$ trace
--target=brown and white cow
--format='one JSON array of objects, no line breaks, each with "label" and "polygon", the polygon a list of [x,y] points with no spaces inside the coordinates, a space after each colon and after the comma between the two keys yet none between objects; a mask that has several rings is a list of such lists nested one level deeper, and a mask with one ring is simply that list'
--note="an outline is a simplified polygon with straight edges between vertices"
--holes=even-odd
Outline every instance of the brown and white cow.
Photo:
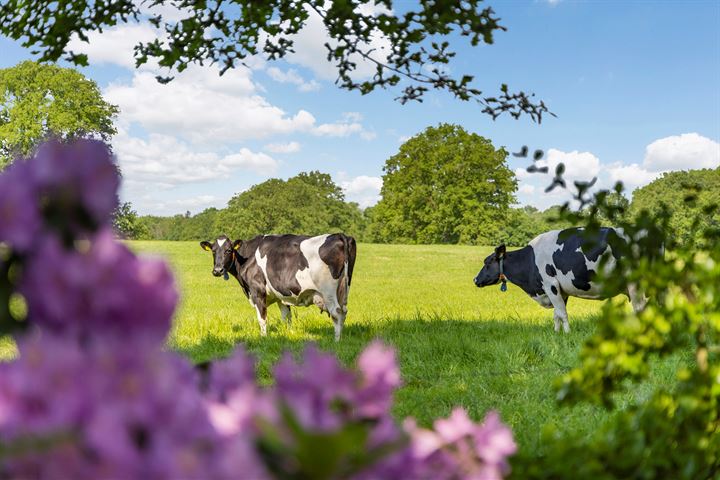
[{"label": "brown and white cow", "polygon": [[335,328],[335,341],[339,340],[347,313],[347,302],[356,254],[356,243],[353,237],[337,233],[310,237],[299,235],[262,235],[249,240],[231,240],[223,234],[213,242],[204,241],[200,243],[202,249],[213,252],[214,264],[212,274],[217,277],[232,275],[238,280],[244,293],[256,310],[262,336],[266,335],[267,307],[278,302],[283,320],[290,324],[292,314],[289,306],[307,306],[314,304],[331,317]]}]

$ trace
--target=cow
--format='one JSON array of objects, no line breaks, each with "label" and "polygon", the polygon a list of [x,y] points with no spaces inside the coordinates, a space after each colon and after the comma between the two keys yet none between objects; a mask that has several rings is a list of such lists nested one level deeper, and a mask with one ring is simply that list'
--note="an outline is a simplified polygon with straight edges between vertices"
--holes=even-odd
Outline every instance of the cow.
[{"label": "cow", "polygon": [[236,278],[256,312],[262,337],[267,334],[267,308],[274,303],[278,303],[283,321],[290,325],[292,314],[289,306],[307,306],[314,304],[329,315],[334,322],[335,340],[339,341],[347,312],[347,303],[356,255],[356,243],[354,238],[340,233],[316,236],[292,235],[261,235],[248,240],[231,240],[225,235],[221,235],[213,242],[206,241],[200,242],[201,247],[213,254],[213,275],[217,277],[224,276],[227,281],[230,275]]},{"label": "cow", "polygon": [[612,245],[620,245],[615,241],[626,242],[623,230],[603,227],[596,238],[587,238],[589,234],[584,234],[582,228],[571,228],[563,230],[554,230],[538,235],[523,248],[518,250],[507,252],[505,245],[498,246],[493,253],[486,258],[482,268],[474,280],[476,287],[485,287],[503,282],[503,289],[506,280],[518,286],[545,308],[554,308],[554,329],[558,333],[561,324],[566,333],[570,331],[566,307],[569,296],[588,299],[604,299],[624,292],[629,298],[635,311],[639,311],[645,306],[645,299],[633,284],[628,285],[626,291],[607,292],[595,279],[601,259],[605,256],[604,271],[606,275],[613,272],[620,253]]}]

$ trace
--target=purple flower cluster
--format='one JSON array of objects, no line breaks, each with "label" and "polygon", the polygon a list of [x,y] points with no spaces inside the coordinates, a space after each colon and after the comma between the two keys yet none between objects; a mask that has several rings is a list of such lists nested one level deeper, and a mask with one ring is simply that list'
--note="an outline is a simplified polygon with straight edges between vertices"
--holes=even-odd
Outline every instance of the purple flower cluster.
[{"label": "purple flower cluster", "polygon": [[515,453],[516,449],[511,430],[501,422],[496,412],[490,412],[482,424],[475,424],[463,409],[455,408],[448,419],[439,419],[434,422],[434,430],[419,429],[412,419],[407,419],[404,424],[405,430],[412,438],[411,453],[418,478],[460,478],[483,480],[499,480],[510,471],[506,458]]},{"label": "purple flower cluster", "polygon": [[[210,422],[203,397],[197,387],[197,374],[182,357],[158,349],[156,344],[135,339],[131,349],[124,341],[106,337],[81,349],[67,338],[43,333],[19,341],[19,358],[12,363],[0,365],[0,441],[10,445],[34,441],[38,447],[11,458],[6,467],[10,477],[29,478],[151,478],[164,479],[187,478],[236,478],[237,467],[247,472],[263,472],[258,459],[238,450],[238,442],[225,439]],[[244,459],[243,465],[235,461],[238,456]]]},{"label": "purple flower cluster", "polygon": [[39,210],[38,193],[32,180],[32,174],[28,164],[24,162],[16,162],[0,175],[0,241],[8,243],[17,251],[28,251],[39,234],[42,225]]},{"label": "purple flower cluster", "polygon": [[18,338],[19,357],[0,366],[0,478],[206,478],[211,479],[293,477],[326,478],[500,478],[508,472],[507,457],[516,451],[510,431],[493,412],[480,425],[471,421],[463,410],[455,410],[448,419],[437,421],[433,430],[419,429],[411,418],[400,427],[390,415],[394,393],[401,383],[394,350],[374,341],[360,354],[355,371],[344,368],[334,356],[309,347],[298,362],[287,353],[274,369],[275,386],[262,388],[256,381],[254,361],[241,347],[230,358],[215,362],[206,372],[193,368],[185,358],[162,349],[178,297],[170,272],[162,262],[140,259],[114,238],[107,226],[116,201],[118,175],[107,149],[99,142],[83,141],[70,145],[49,142],[32,159],[17,162],[0,176],[0,242],[12,252],[1,261],[18,262],[12,283],[0,283],[4,296],[17,290],[27,301],[29,332]]},{"label": "purple flower cluster", "polygon": [[172,276],[165,264],[158,260],[139,259],[122,244],[116,241],[109,230],[102,230],[91,241],[76,248],[66,250],[54,236],[47,236],[36,248],[27,262],[18,290],[26,299],[34,323],[53,331],[67,331],[80,337],[92,334],[123,336],[138,333],[161,341],[167,334],[177,298]]},{"label": "purple flower cluster", "polygon": [[110,217],[117,204],[117,191],[119,184],[119,176],[108,149],[101,141],[81,140],[70,144],[52,141],[41,146],[34,157],[25,161],[19,159],[0,176],[0,242],[6,242],[18,253],[28,253],[43,236],[41,232],[43,226],[62,232],[66,238],[71,234],[80,235],[90,233],[101,226],[109,224]]}]

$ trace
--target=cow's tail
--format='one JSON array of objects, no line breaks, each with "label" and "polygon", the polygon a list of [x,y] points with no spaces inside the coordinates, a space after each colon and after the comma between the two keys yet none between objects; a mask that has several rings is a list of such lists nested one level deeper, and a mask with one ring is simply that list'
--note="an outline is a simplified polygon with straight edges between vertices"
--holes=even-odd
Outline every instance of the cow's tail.
[{"label": "cow's tail", "polygon": [[343,235],[344,261],[344,268],[337,289],[338,302],[344,313],[347,313],[347,303],[349,292],[356,256],[356,240],[351,236]]}]

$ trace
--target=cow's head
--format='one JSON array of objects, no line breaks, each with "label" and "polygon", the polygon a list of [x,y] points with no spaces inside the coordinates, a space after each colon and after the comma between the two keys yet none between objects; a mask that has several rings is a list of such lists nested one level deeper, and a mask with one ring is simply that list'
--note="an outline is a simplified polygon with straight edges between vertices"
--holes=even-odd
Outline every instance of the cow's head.
[{"label": "cow's head", "polygon": [[500,261],[505,259],[506,249],[505,244],[498,246],[495,250],[495,252],[490,255],[484,260],[484,265],[473,281],[477,287],[483,287],[497,284],[501,280],[500,276],[501,272],[500,267]]},{"label": "cow's head", "polygon": [[212,252],[213,256],[213,264],[214,262],[212,273],[214,276],[219,277],[226,274],[232,263],[236,254],[235,250],[238,249],[242,242],[240,239],[233,242],[225,235],[221,235],[213,242],[203,241],[199,243],[204,250]]}]

